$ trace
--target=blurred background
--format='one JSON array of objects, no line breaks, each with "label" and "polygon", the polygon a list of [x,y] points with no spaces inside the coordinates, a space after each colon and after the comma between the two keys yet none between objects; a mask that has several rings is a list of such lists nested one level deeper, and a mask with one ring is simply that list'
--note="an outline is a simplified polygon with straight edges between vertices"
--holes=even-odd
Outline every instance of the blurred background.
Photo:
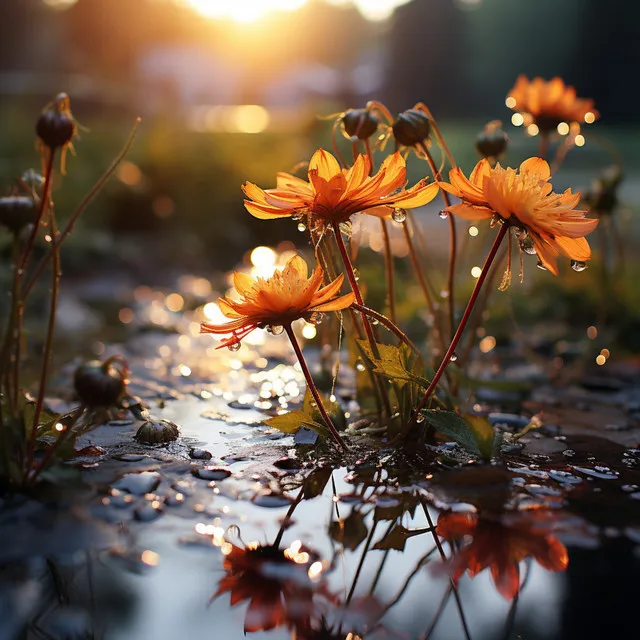
[{"label": "blurred background", "polygon": [[[143,120],[135,145],[115,178],[83,218],[66,256],[68,270],[123,264],[140,280],[151,280],[165,269],[202,270],[231,268],[253,245],[305,240],[290,221],[261,223],[244,212],[240,185],[247,179],[271,187],[277,170],[290,170],[321,146],[329,147],[330,119],[320,119],[378,98],[395,113],[424,100],[438,118],[458,162],[467,170],[477,161],[474,138],[487,120],[501,119],[512,139],[508,163],[514,165],[537,151],[537,143],[512,126],[504,99],[519,74],[563,77],[581,96],[593,98],[602,118],[585,132],[587,145],[570,153],[558,179],[559,186],[585,187],[612,160],[608,151],[589,137],[593,133],[618,147],[626,177],[622,199],[638,201],[637,109],[630,80],[640,63],[640,48],[635,30],[640,18],[640,3],[610,0],[604,13],[601,0],[539,0],[530,3],[505,0],[0,0],[0,187],[8,191],[15,177],[39,162],[32,129],[41,108],[60,90],[71,95],[75,116],[83,127],[66,175],[57,182],[55,198],[62,219],[119,151],[137,115]],[[413,179],[426,175],[425,164],[414,159],[409,167]],[[425,221],[447,232],[435,215]]]}]

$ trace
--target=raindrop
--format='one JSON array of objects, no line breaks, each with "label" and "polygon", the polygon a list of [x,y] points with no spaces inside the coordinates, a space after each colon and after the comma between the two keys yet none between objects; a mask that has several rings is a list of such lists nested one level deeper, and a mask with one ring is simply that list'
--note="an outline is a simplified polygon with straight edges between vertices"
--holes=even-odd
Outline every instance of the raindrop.
[{"label": "raindrop", "polygon": [[360,371],[364,371],[366,368],[363,361],[360,359],[358,359],[355,364],[355,366],[356,370]]},{"label": "raindrop", "polygon": [[403,223],[406,221],[407,215],[405,210],[401,208],[397,208],[396,210],[395,208],[392,214],[392,218],[395,222],[399,223]]},{"label": "raindrop", "polygon": [[347,221],[340,223],[340,230],[348,237],[350,237],[352,233],[352,225],[350,221]]},{"label": "raindrop", "polygon": [[578,272],[582,272],[583,271],[587,268],[587,264],[584,262],[579,261],[575,260],[571,260],[571,267],[574,271]]},{"label": "raindrop", "polygon": [[446,219],[449,217],[449,213],[445,210],[441,210],[439,213],[440,218],[445,219]]},{"label": "raindrop", "polygon": [[228,349],[233,352],[238,351],[241,347],[241,343],[239,342],[235,342],[228,345]]},{"label": "raindrop", "polygon": [[275,336],[278,335],[282,334],[284,331],[284,327],[281,325],[269,325],[267,328],[267,332]]},{"label": "raindrop", "polygon": [[547,269],[544,265],[540,259],[537,264],[537,267],[542,270],[545,271],[547,271]]},{"label": "raindrop", "polygon": [[319,312],[314,312],[309,319],[309,322],[312,324],[317,325],[321,324],[324,319],[326,314]]},{"label": "raindrop", "polygon": [[371,318],[370,320],[370,324],[376,326],[374,325],[379,325],[379,320],[376,318]]},{"label": "raindrop", "polygon": [[425,418],[423,414],[418,414],[415,419],[415,423],[420,424],[424,422],[425,420]]},{"label": "raindrop", "polygon": [[519,241],[519,246],[523,252],[529,255],[536,255],[537,253],[535,246],[532,240],[527,236]]},{"label": "raindrop", "polygon": [[303,232],[307,230],[307,227],[305,223],[304,222],[300,222],[299,224],[298,222],[297,228],[299,232]]},{"label": "raindrop", "polygon": [[355,268],[353,270],[354,279],[357,281],[359,281],[360,277],[359,269]]},{"label": "raindrop", "polygon": [[458,359],[458,355],[455,353],[453,353],[450,357],[450,362],[456,362]]}]

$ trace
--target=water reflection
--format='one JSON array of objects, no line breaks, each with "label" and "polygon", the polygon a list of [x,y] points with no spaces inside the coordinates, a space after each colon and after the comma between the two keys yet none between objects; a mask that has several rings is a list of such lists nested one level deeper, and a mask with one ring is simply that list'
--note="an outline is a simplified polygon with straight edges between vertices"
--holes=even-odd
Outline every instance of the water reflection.
[{"label": "water reflection", "polygon": [[498,592],[507,599],[513,599],[520,591],[520,563],[530,557],[547,570],[555,572],[565,571],[568,565],[568,555],[566,547],[555,537],[549,534],[548,527],[557,517],[556,512],[541,510],[506,514],[458,513],[446,512],[439,515],[436,534],[452,544],[454,551],[449,564],[452,577],[456,584],[465,572],[472,578],[485,569],[489,569]]}]

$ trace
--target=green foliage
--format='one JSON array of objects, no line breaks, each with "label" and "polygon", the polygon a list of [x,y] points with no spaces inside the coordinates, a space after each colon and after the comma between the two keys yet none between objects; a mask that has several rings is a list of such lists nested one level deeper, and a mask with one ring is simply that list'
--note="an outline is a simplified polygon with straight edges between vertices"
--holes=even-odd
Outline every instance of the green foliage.
[{"label": "green foliage", "polygon": [[429,423],[439,432],[455,441],[471,454],[480,456],[485,460],[490,460],[493,454],[496,443],[495,433],[490,423],[484,417],[468,414],[462,416],[454,412],[435,410],[424,410],[423,414]]},{"label": "green foliage", "polygon": [[[268,426],[290,434],[297,432],[300,427],[305,427],[314,431],[323,437],[330,438],[330,431],[324,423],[321,415],[309,390],[307,388],[302,408],[264,420],[264,424]],[[344,413],[336,402],[331,402],[327,396],[320,394],[323,404],[337,429],[342,430],[345,425]]]}]

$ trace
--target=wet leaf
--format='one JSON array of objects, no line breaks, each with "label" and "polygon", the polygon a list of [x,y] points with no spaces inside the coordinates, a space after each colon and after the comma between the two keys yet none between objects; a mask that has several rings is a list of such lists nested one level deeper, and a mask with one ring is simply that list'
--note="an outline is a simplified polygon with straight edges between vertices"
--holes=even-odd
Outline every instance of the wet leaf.
[{"label": "wet leaf", "polygon": [[296,410],[264,420],[264,424],[270,427],[275,428],[285,433],[293,434],[297,432],[299,428],[303,426],[316,432],[326,438],[330,435],[326,426],[311,420],[308,414],[300,410]]},{"label": "wet leaf", "polygon": [[415,529],[411,530],[400,524],[397,524],[385,537],[374,545],[373,549],[387,550],[391,549],[400,551],[404,551],[407,540],[411,537],[423,534],[431,530],[428,528]]},{"label": "wet leaf", "polygon": [[430,424],[444,435],[454,440],[470,453],[482,456],[486,461],[492,458],[495,435],[493,428],[484,417],[467,414],[463,417],[453,412],[434,410],[428,410],[423,412]]},{"label": "wet leaf", "polygon": [[344,548],[354,551],[367,538],[368,530],[364,522],[365,515],[358,511],[353,510],[345,520],[334,521],[331,523],[329,532],[333,540],[342,544]]},{"label": "wet leaf", "polygon": [[358,344],[373,366],[373,370],[395,381],[404,383],[413,382],[425,388],[429,386],[429,381],[421,375],[423,371],[423,364],[421,358],[417,358],[406,345],[395,346],[376,343],[380,358],[375,357],[367,340],[357,340]]}]

